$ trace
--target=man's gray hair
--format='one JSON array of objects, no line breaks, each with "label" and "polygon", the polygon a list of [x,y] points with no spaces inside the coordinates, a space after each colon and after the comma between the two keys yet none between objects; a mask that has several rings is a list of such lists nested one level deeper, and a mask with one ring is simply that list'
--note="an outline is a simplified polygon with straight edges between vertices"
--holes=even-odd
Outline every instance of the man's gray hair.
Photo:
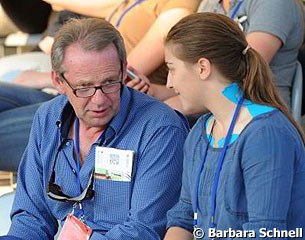
[{"label": "man's gray hair", "polygon": [[85,18],[83,19],[72,19],[65,23],[55,36],[54,41],[51,52],[51,59],[52,67],[55,72],[61,73],[65,71],[62,66],[62,62],[64,58],[66,48],[75,43],[80,44],[83,49],[87,51],[100,51],[104,49],[111,44],[114,44],[118,52],[119,57],[122,66],[126,61],[126,52],[124,42],[122,37],[118,30],[115,29],[115,27],[105,20],[96,18]]}]

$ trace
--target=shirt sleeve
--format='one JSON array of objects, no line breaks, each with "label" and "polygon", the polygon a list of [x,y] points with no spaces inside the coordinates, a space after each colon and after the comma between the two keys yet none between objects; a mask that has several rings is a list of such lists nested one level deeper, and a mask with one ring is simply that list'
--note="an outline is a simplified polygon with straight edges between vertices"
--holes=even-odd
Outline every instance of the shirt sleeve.
[{"label": "shirt sleeve", "polygon": [[248,217],[249,221],[243,224],[243,230],[255,230],[256,234],[256,239],[260,239],[260,229],[265,227],[268,231],[274,228],[278,230],[287,230],[287,221],[288,211],[290,206],[292,193],[293,180],[295,176],[295,167],[299,155],[296,150],[298,139],[290,133],[277,128],[278,127],[264,127],[258,130],[253,134],[249,135],[243,155],[241,164],[243,171],[245,189],[247,201]]},{"label": "shirt sleeve", "polygon": [[290,37],[290,34],[296,26],[302,27],[304,25],[300,23],[300,12],[298,12],[298,8],[296,5],[295,1],[279,0],[267,0],[269,1],[261,0],[251,1],[249,12],[249,28],[248,33],[253,32],[264,32],[269,33],[279,38],[284,45],[286,42],[288,37]]},{"label": "shirt sleeve", "polygon": [[131,199],[131,206],[128,219],[122,224],[116,225],[104,235],[94,232],[90,239],[95,240],[104,240],[108,239],[115,240],[132,240],[136,239],[155,240],[164,237],[166,225],[166,212],[178,201],[178,197],[181,186],[183,145],[188,131],[173,127],[168,126],[166,127],[161,127],[150,136],[149,141],[143,153],[139,156],[134,179],[134,184]]},{"label": "shirt sleeve", "polygon": [[41,150],[40,148],[41,136],[40,129],[42,129],[39,120],[38,114],[36,114],[34,118],[28,144],[20,164],[18,171],[17,188],[12,210],[11,215],[11,226],[8,235],[15,236],[24,239],[25,235],[27,239],[53,239],[53,236],[56,234],[58,226],[57,220],[53,217],[45,199],[45,190],[43,186],[42,167],[40,154]]},{"label": "shirt sleeve", "polygon": [[174,8],[183,8],[187,9],[191,12],[196,12],[201,1],[201,0],[161,0],[162,1],[158,1],[158,2],[155,9],[156,9],[156,14],[157,16],[161,14],[161,13]]}]

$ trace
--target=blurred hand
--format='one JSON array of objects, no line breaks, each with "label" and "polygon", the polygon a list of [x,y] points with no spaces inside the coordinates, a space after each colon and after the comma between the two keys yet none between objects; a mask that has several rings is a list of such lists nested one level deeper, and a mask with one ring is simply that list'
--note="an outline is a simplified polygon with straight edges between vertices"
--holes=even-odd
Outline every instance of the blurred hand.
[{"label": "blurred hand", "polygon": [[133,79],[129,79],[131,78],[129,77],[128,76],[125,82],[125,83],[127,86],[144,93],[149,94],[150,86],[150,82],[148,78],[144,75],[139,73],[134,69],[132,67],[128,66],[128,70],[129,69],[133,72],[134,72],[137,77]]},{"label": "blurred hand", "polygon": [[13,83],[24,86],[33,88],[40,89],[48,87],[50,87],[51,80],[50,73],[48,72],[38,72],[34,70],[27,70],[25,71],[24,71],[16,77],[13,81]]},{"label": "blurred hand", "polygon": [[47,36],[43,38],[39,43],[39,48],[46,54],[50,55],[53,42],[54,42],[54,38],[49,36]]},{"label": "blurred hand", "polygon": [[138,78],[134,78],[136,79],[131,80],[126,83],[127,86],[144,93],[148,93],[149,89],[149,85],[145,83],[146,82]]}]

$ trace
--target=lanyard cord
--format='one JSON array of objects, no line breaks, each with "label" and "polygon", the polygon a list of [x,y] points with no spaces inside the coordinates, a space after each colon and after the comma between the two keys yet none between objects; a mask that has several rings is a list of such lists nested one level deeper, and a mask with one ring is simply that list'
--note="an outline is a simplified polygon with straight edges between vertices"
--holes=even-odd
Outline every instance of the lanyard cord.
[{"label": "lanyard cord", "polygon": [[114,10],[107,19],[108,22],[110,22],[113,17],[118,10],[126,3],[127,3],[128,0],[123,0]]},{"label": "lanyard cord", "polygon": [[[214,175],[214,179],[212,191],[211,215],[210,222],[210,227],[215,228],[215,224],[214,222],[215,218],[216,200],[219,178],[223,163],[227,149],[231,139],[235,124],[241,108],[243,100],[243,97],[241,96],[236,107],[230,126],[227,134],[225,140],[224,146],[218,159],[218,165],[216,170],[216,174]],[[200,176],[204,166],[206,159],[209,145],[210,145],[213,129],[215,125],[215,120],[211,129],[210,134],[206,148],[204,153],[204,157],[199,169],[198,169],[197,173],[195,189],[195,200],[194,198],[193,203],[194,209],[193,207],[194,215],[193,224],[194,228],[197,228],[198,222],[198,214],[197,210],[198,210],[199,187]]]},{"label": "lanyard cord", "polygon": [[[118,28],[120,26],[121,22],[127,13],[133,9],[135,7],[145,1],[147,0],[138,0],[138,1],[134,3],[124,11],[123,12],[120,16],[115,25]],[[128,1],[125,0],[113,11],[108,19],[109,23],[113,17],[120,7],[122,7],[122,5]]]},{"label": "lanyard cord", "polygon": [[[243,2],[243,0],[238,0],[238,1],[231,13],[230,18],[234,20]],[[214,8],[213,12],[216,13],[219,7],[223,2],[223,0],[219,0],[217,4],[214,7]],[[225,7],[222,7],[224,12],[226,12],[224,8]]]},{"label": "lanyard cord", "polygon": [[80,155],[80,146],[79,129],[79,120],[77,117],[74,122],[74,150],[76,158],[77,170],[77,176],[79,187],[79,193],[81,193],[81,189],[80,172],[80,160],[81,162]]},{"label": "lanyard cord", "polygon": [[199,187],[200,175],[203,169],[207,154],[210,143],[212,138],[212,134],[216,121],[214,120],[210,131],[210,135],[208,139],[208,144],[207,142],[206,148],[204,154],[203,160],[197,172],[195,191],[195,196],[196,196],[195,200],[194,200],[192,205],[194,206],[194,215],[193,224],[194,228],[197,228],[198,220],[198,215],[197,211],[198,207],[198,197],[197,197],[199,194]]},{"label": "lanyard cord", "polygon": [[234,20],[243,2],[243,0],[239,0],[237,3],[237,4],[232,11],[230,18]]},{"label": "lanyard cord", "polygon": [[243,100],[243,99],[242,95],[239,100],[232,120],[226,137],[225,140],[224,146],[218,160],[218,164],[217,168],[216,173],[214,176],[214,182],[212,192],[211,214],[211,218],[210,220],[211,224],[210,227],[215,228],[215,222],[214,224],[215,216],[216,202],[216,198],[218,186],[219,179],[223,163],[226,153],[229,143],[230,143],[235,124],[241,108]]},{"label": "lanyard cord", "polygon": [[[80,176],[80,164],[81,160],[80,155],[80,145],[79,128],[79,120],[76,116],[74,123],[74,150],[76,158],[77,169],[76,174],[77,172],[77,177],[79,188],[79,194],[81,194],[82,190]],[[82,218],[84,215],[84,211],[82,207],[82,203],[80,202],[79,201],[79,205],[81,216]],[[77,206],[75,205],[73,208],[74,208]]]},{"label": "lanyard cord", "polygon": [[[79,120],[76,116],[74,123],[74,146],[74,152],[76,157],[76,161],[77,169],[76,171],[79,188],[79,194],[83,193],[82,192],[81,182],[80,177],[80,165],[81,161],[80,152],[80,145],[79,126]],[[105,134],[106,130],[104,130],[102,134],[100,136],[97,141],[101,142],[100,143],[99,146],[104,146],[105,144]],[[80,202],[78,202],[82,214],[83,216],[84,212],[82,208],[82,203]],[[75,209],[75,206],[74,207]]]}]

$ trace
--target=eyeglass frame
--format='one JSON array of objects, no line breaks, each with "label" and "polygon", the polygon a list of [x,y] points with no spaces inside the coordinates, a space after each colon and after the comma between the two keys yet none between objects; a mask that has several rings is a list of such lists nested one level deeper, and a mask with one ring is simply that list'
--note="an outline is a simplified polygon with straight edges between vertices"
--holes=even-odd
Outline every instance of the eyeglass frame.
[{"label": "eyeglass frame", "polygon": [[[65,77],[64,74],[66,72],[60,72],[58,73],[61,78],[65,81],[72,90],[74,95],[79,98],[88,98],[94,96],[97,90],[99,89],[105,94],[107,94],[112,93],[117,91],[122,90],[123,80],[123,73],[124,65],[121,59],[120,62],[120,70],[121,80],[117,81],[111,83],[98,86],[88,87],[75,89],[69,82]],[[94,93],[92,95],[84,97],[81,97],[77,96],[76,91],[78,90],[87,89],[93,88],[95,89]],[[110,92],[106,92],[103,90],[103,86],[111,85],[114,84],[118,84],[116,83],[120,83],[120,88],[117,90]]]},{"label": "eyeglass frame", "polygon": [[[88,98],[94,96],[97,90],[100,89],[104,94],[108,94],[116,92],[120,90],[121,90],[122,86],[122,80],[112,82],[107,84],[103,84],[98,86],[87,87],[81,88],[77,88],[75,89],[69,82],[64,75],[64,73],[59,73],[60,77],[65,81],[70,88],[71,88],[74,95],[79,98]],[[86,96],[81,96],[77,95],[77,91],[79,90],[83,90],[85,89],[89,90],[90,89],[95,89],[93,93],[93,94]],[[120,84],[120,87],[116,90],[108,92],[107,91],[105,92],[103,88],[111,85],[115,85],[116,84]],[[122,77],[122,74],[121,75]]]}]

